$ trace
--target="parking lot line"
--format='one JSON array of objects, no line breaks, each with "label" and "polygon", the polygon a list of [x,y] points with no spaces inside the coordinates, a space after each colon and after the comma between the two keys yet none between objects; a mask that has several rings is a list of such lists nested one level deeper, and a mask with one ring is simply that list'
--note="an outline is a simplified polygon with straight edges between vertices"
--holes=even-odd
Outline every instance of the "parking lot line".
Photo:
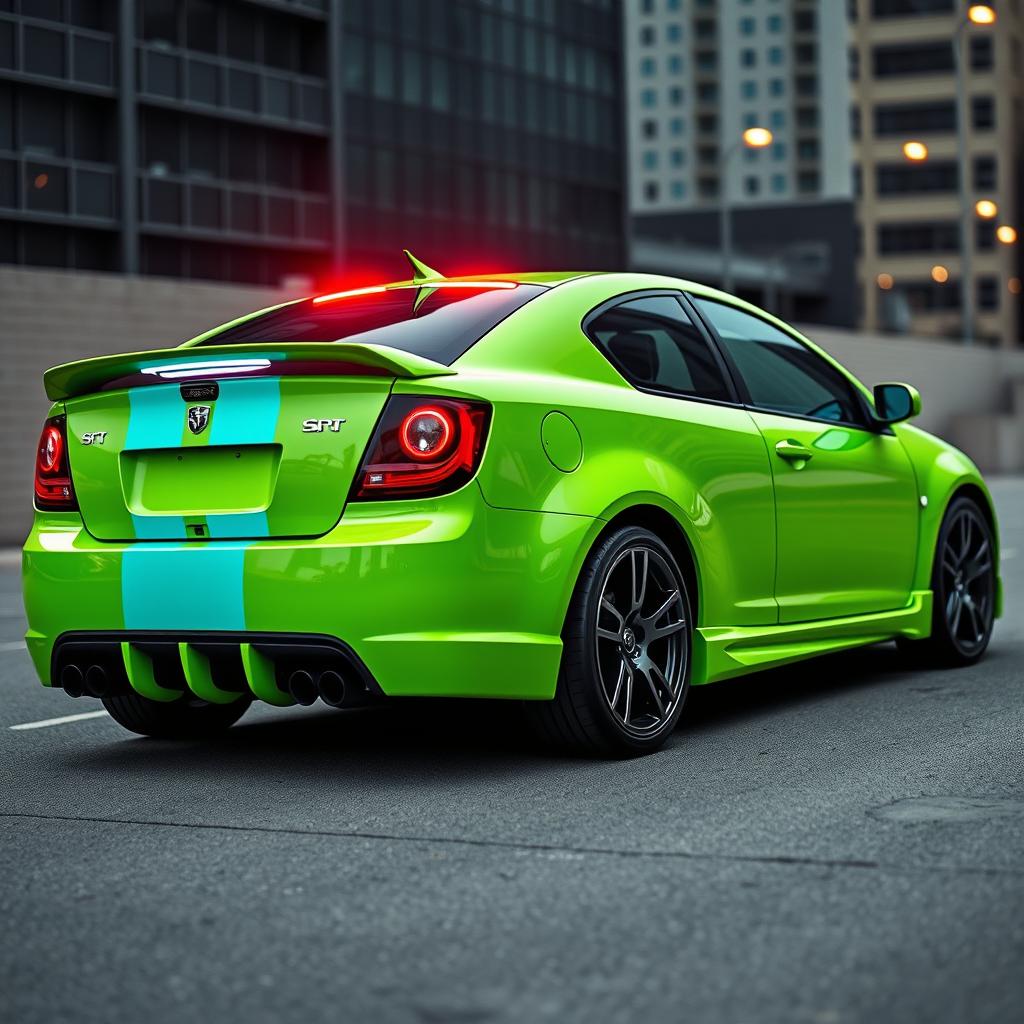
[{"label": "parking lot line", "polygon": [[99,710],[32,722],[13,725],[8,728],[14,731],[37,729],[65,724],[107,716],[107,711]]}]

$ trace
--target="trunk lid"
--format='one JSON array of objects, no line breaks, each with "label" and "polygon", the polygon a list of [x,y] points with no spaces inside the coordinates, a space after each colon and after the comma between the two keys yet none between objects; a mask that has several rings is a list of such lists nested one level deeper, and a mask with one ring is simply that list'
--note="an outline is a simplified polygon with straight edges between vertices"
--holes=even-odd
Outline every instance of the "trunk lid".
[{"label": "trunk lid", "polygon": [[97,540],[144,541],[310,537],[326,534],[340,518],[354,477],[396,377],[452,373],[448,368],[400,352],[398,359],[368,346],[316,346],[276,346],[274,352],[231,349],[230,364],[207,349],[198,363],[191,353],[179,350],[91,360],[48,371],[47,385],[52,397],[65,397],[71,472],[85,526]]}]

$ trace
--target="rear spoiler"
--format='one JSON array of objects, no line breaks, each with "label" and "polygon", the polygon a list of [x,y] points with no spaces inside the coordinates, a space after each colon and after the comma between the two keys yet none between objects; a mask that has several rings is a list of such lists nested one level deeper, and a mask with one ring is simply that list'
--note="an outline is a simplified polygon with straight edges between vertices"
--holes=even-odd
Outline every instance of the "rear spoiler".
[{"label": "rear spoiler", "polygon": [[99,357],[62,364],[45,371],[43,381],[48,398],[55,401],[93,392],[177,381],[284,375],[374,375],[413,378],[453,375],[456,371],[438,362],[388,346],[339,342],[204,346],[200,348],[175,348]]}]

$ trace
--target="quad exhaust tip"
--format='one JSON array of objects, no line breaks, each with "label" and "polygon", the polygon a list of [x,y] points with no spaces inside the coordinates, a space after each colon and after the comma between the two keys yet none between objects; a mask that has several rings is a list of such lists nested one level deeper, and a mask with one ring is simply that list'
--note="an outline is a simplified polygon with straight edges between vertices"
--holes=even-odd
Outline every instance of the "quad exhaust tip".
[{"label": "quad exhaust tip", "polygon": [[296,670],[289,677],[287,685],[288,692],[299,705],[310,706],[315,703],[319,695],[316,682],[311,674],[304,670]]},{"label": "quad exhaust tip", "polygon": [[84,687],[87,694],[96,698],[107,696],[110,690],[110,681],[106,671],[101,665],[92,665],[86,671],[84,677]]},{"label": "quad exhaust tip", "polygon": [[60,685],[68,695],[75,698],[80,697],[86,692],[84,675],[79,665],[69,664],[63,667],[60,676]]},{"label": "quad exhaust tip", "polygon": [[321,673],[317,682],[320,699],[330,707],[339,708],[344,707],[346,696],[346,685],[344,679],[338,672],[329,670]]}]

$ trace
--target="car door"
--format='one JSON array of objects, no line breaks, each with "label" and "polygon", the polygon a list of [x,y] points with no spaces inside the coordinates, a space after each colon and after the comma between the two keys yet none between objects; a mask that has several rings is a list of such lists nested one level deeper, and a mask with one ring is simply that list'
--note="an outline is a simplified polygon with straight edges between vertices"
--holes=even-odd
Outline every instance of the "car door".
[{"label": "car door", "polygon": [[767,447],[772,464],[776,510],[777,563],[775,592],[782,624],[896,609],[908,603],[915,569],[919,508],[915,475],[909,457],[893,432],[872,422],[866,403],[840,371],[801,341],[763,319],[725,302],[695,297],[697,309],[714,330]]},{"label": "car door", "polygon": [[585,429],[599,430],[639,453],[649,453],[658,490],[672,500],[689,519],[701,577],[701,621],[703,625],[740,626],[775,624],[778,615],[773,593],[775,568],[774,503],[770,463],[757,427],[739,400],[727,367],[696,315],[684,309],[680,292],[644,292],[622,296],[593,311],[584,321],[585,331],[598,348],[635,390],[618,408],[598,410],[599,422],[590,427],[581,411]]}]

